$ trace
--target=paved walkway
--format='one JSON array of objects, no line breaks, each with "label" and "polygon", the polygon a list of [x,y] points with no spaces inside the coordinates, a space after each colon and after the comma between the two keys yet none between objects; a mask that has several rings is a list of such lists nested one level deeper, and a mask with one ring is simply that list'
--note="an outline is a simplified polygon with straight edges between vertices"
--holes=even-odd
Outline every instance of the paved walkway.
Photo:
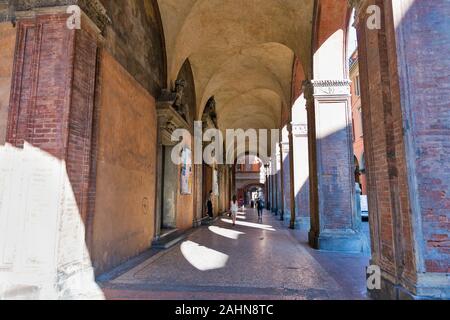
[{"label": "paved walkway", "polygon": [[257,218],[254,210],[249,209],[239,214],[238,225],[233,227],[229,218],[224,217],[211,227],[201,227],[189,235],[186,241],[168,250],[159,252],[146,259],[145,257],[125,265],[102,278],[107,279],[100,283],[107,299],[193,299],[197,300],[208,299],[221,300],[234,299],[251,300],[264,299],[365,299],[365,267],[368,263],[369,256],[314,251],[307,246],[305,232],[289,230],[270,213],[266,213],[262,224],[257,223]]}]

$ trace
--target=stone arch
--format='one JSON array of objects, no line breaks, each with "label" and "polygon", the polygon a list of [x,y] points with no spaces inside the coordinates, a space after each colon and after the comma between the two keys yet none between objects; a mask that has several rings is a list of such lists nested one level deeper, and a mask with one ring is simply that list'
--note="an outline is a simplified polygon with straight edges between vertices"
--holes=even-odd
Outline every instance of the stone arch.
[{"label": "stone arch", "polygon": [[[346,58],[347,54],[347,40],[348,30],[352,9],[346,0],[320,0],[316,3],[314,22],[314,33],[312,49],[313,55],[313,69],[314,79],[346,79],[348,76],[348,70]],[[331,54],[336,58],[330,59],[325,59]]]},{"label": "stone arch", "polygon": [[228,158],[226,159],[231,158],[231,153],[233,153],[233,164],[236,164],[236,162],[240,157],[248,155],[256,156],[261,161],[263,165],[269,162],[271,158],[270,156],[273,150],[272,149],[273,146],[270,146],[270,132],[268,138],[269,141],[267,146],[268,148],[267,153],[268,151],[268,156],[261,154],[261,150],[259,148],[259,143],[257,150],[252,150],[246,147],[244,152],[238,154],[238,149],[235,142],[233,145],[227,145],[225,146],[230,148],[225,148],[225,154]]},{"label": "stone arch", "polygon": [[257,187],[264,188],[264,184],[260,183],[251,183],[244,185],[242,189],[246,189],[245,190],[253,187]]},{"label": "stone arch", "polygon": [[[197,102],[195,86],[195,80],[191,65],[189,59],[186,59],[181,68],[177,76],[176,80],[184,80],[185,84],[184,87],[183,102],[189,106],[188,110],[189,114],[187,119],[188,123],[192,123],[196,118],[196,114],[195,116]],[[171,87],[174,89],[175,85],[171,83]]]}]

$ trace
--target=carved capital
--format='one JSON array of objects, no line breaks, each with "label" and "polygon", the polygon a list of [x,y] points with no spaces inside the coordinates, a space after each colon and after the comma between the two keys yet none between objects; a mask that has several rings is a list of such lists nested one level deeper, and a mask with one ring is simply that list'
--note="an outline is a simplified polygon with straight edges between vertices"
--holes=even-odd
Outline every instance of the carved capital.
[{"label": "carved capital", "polygon": [[368,5],[368,0],[348,0],[349,5],[350,7],[355,9],[355,27],[358,25],[361,20],[361,18],[365,17],[366,13],[365,11]]},{"label": "carved capital", "polygon": [[111,19],[109,17],[105,8],[99,0],[73,0],[86,14],[97,26],[102,32],[103,32],[107,25],[111,23]]},{"label": "carved capital", "polygon": [[291,122],[287,123],[286,127],[289,134],[292,134],[293,130],[293,126]]},{"label": "carved capital", "polygon": [[332,96],[345,95],[350,96],[350,87],[351,81],[344,79],[342,80],[315,80],[311,81],[314,89],[314,97],[321,96]]},{"label": "carved capital", "polygon": [[171,141],[172,133],[177,129],[184,129],[190,131],[189,125],[181,115],[175,111],[169,102],[163,101],[158,101],[157,106],[158,128],[160,132],[161,141],[163,145],[174,145],[176,142]]},{"label": "carved capital", "polygon": [[97,27],[102,33],[106,26],[111,23],[111,19],[109,17],[105,8],[99,0],[21,0],[23,1],[15,0],[0,0],[0,21],[11,21],[14,23],[16,19],[25,18],[41,13],[46,14],[53,12],[58,13],[66,13],[67,6],[74,5],[78,5],[83,12]]},{"label": "carved capital", "polygon": [[312,81],[308,80],[305,80],[302,85],[303,89],[304,98],[308,101],[307,102],[314,99],[314,87]]},{"label": "carved capital", "polygon": [[308,125],[306,124],[293,124],[293,133],[296,137],[307,136],[308,132]]}]

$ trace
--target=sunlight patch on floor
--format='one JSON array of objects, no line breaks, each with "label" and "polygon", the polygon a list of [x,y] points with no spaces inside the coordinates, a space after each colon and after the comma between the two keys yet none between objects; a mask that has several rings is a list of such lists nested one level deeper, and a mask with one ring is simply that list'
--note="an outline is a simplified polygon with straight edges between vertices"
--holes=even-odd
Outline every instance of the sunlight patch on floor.
[{"label": "sunlight patch on floor", "polygon": [[220,269],[225,267],[229,258],[229,256],[218,251],[202,246],[197,243],[190,241],[186,241],[181,244],[180,248],[184,257],[192,266],[201,271],[206,271],[211,270]]},{"label": "sunlight patch on floor", "polygon": [[[256,228],[269,231],[277,231],[272,226],[268,225],[253,223],[240,221],[236,221],[236,225],[248,227]],[[221,219],[223,222],[231,224],[233,223],[232,220],[228,219]]]},{"label": "sunlight patch on floor", "polygon": [[237,240],[241,234],[242,235],[246,233],[218,227],[214,226],[210,226],[208,229],[212,232],[216,234],[230,239]]}]

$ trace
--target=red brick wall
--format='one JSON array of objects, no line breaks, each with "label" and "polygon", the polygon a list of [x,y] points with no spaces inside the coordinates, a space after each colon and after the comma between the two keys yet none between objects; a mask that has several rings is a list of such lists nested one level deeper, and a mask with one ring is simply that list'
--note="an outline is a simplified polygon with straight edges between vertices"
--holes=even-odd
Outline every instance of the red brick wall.
[{"label": "red brick wall", "polygon": [[32,20],[22,20],[17,25],[17,39],[18,43],[15,58],[14,72],[8,124],[7,141],[18,147],[22,147],[25,141],[58,158],[66,161],[68,174],[81,217],[85,219],[86,213],[88,180],[90,159],[90,149],[96,54],[96,43],[83,31],[71,31],[66,26],[66,17],[58,15],[44,15]]},{"label": "red brick wall", "polygon": [[388,278],[395,283],[401,282],[405,284],[414,281],[416,269],[414,253],[414,245],[411,221],[404,146],[402,113],[399,97],[396,51],[393,33],[392,15],[389,9],[389,5],[385,7],[381,1],[375,1],[383,10],[383,28],[379,31],[375,30],[369,31],[365,25],[365,19],[358,28],[363,115],[368,185],[368,190],[372,243],[372,260],[381,267]]},{"label": "red brick wall", "polygon": [[87,215],[89,180],[91,159],[92,131],[94,99],[95,89],[95,80],[97,53],[97,43],[85,31],[77,31],[75,40],[76,46],[76,50],[74,58],[74,64],[72,86],[72,105],[69,117],[69,134],[67,142],[67,170],[72,186],[75,190],[79,190],[79,198],[77,201],[82,209],[82,220],[86,223]]},{"label": "red brick wall", "polygon": [[300,59],[296,58],[294,63],[293,70],[292,89],[292,93],[291,104],[294,105],[295,101],[299,98],[302,92],[302,87],[304,79],[305,81],[305,76],[302,65],[299,60]]},{"label": "red brick wall", "polygon": [[[360,110],[361,106],[361,97],[357,95],[356,87],[358,79],[357,78],[359,75],[359,68],[356,64],[350,71],[350,79],[352,82],[351,86],[352,102],[352,113],[353,135],[354,140],[353,145],[354,154],[358,161],[361,170],[362,169],[364,158],[363,160],[364,150],[364,142],[362,122],[362,114]],[[365,173],[361,172],[359,177],[359,181],[361,185],[363,194],[367,196],[367,187]],[[353,58],[357,58],[359,53],[355,52]]]},{"label": "red brick wall", "polygon": [[399,54],[399,70],[402,110],[407,128],[406,134],[407,138],[408,173],[412,199],[412,214],[421,220],[421,225],[414,223],[414,229],[418,243],[417,251],[425,265],[418,265],[419,271],[424,267],[427,272],[446,273],[450,272],[450,142],[450,89],[448,84],[450,80],[450,39],[449,28],[450,4],[444,0],[429,1],[415,1],[406,12],[398,13],[399,24],[396,28],[397,46]]},{"label": "red brick wall", "polygon": [[[319,206],[322,217],[321,226],[322,229],[338,229],[347,230],[353,228],[353,215],[352,192],[354,187],[353,168],[353,156],[350,152],[351,148],[351,138],[348,109],[350,105],[345,106],[345,101],[339,103],[339,105],[323,101],[319,102],[316,101],[316,124],[321,124],[315,127],[319,135],[329,124],[322,121],[329,116],[324,116],[333,109],[340,108],[339,113],[340,121],[347,121],[347,126],[317,140],[319,185]],[[331,121],[331,118],[324,121]]]}]

